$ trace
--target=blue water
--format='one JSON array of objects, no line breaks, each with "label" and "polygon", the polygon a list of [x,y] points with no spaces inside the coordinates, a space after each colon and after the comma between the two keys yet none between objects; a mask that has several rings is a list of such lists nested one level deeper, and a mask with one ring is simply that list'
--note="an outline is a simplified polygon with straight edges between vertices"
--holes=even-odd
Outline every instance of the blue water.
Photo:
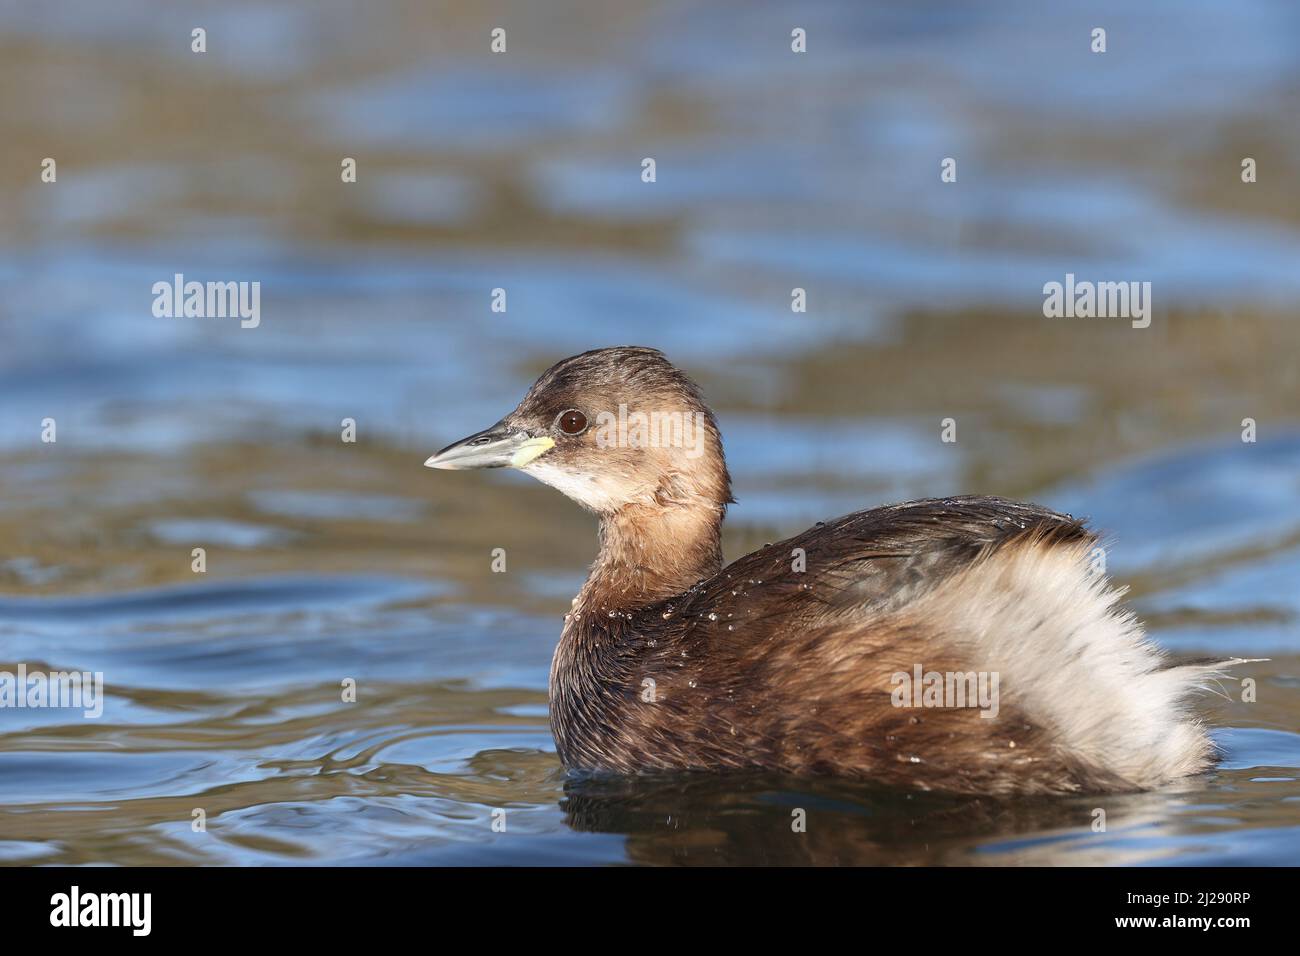
[{"label": "blue water", "polygon": [[[104,715],[0,707],[0,863],[488,863],[1291,864],[1300,850],[1300,337],[1300,214],[1297,128],[1300,11],[1286,2],[1119,4],[656,3],[626,9],[576,0],[545,17],[524,2],[448,17],[402,2],[201,4],[198,11],[84,1],[60,9],[0,2],[0,131],[17,168],[0,200],[0,664],[104,672]],[[910,497],[980,491],[1029,498],[1087,517],[1107,535],[1107,564],[1160,644],[1175,653],[1253,657],[1254,703],[1233,683],[1202,704],[1225,759],[1215,772],[1154,794],[1025,801],[952,800],[834,782],[761,777],[595,781],[563,773],[546,722],[546,674],[562,616],[594,553],[594,525],[569,502],[517,475],[434,475],[419,466],[433,449],[499,419],[543,368],[567,354],[614,343],[656,345],[693,374],[718,412],[737,491],[725,542],[729,558],[843,512]],[[1065,276],[1152,282],[1153,324],[1042,318],[1042,285]],[[153,317],[151,286],[174,276],[262,283],[262,321]],[[509,26],[510,54],[493,58],[485,41],[499,14]],[[188,52],[195,18],[209,29],[209,53]],[[39,158],[58,158],[58,183],[38,182]],[[1108,53],[1088,52],[1089,29],[1107,27]],[[788,51],[792,26],[808,29],[809,53]],[[939,160],[958,159],[958,182],[939,183]],[[1240,159],[1258,158],[1259,182],[1241,183]],[[358,182],[339,182],[342,156],[358,159]],[[790,833],[793,808],[805,808],[816,825]],[[507,574],[488,569],[495,547],[510,555]],[[639,180],[645,156],[657,159],[657,183]],[[808,312],[790,312],[793,288],[806,289]],[[491,311],[492,289],[508,290],[507,312]],[[946,417],[957,421],[957,443],[938,440]],[[343,419],[356,420],[357,443],[340,442]],[[40,442],[44,419],[57,421],[57,443]],[[1256,419],[1259,440],[1242,442],[1243,418]],[[192,548],[206,548],[207,571],[192,571]]]}]

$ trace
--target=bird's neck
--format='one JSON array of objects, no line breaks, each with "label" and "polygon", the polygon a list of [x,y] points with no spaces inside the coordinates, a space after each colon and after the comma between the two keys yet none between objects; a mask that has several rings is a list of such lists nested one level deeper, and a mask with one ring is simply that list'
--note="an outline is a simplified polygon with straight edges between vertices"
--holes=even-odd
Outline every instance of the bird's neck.
[{"label": "bird's neck", "polygon": [[694,506],[635,506],[600,517],[600,552],[582,589],[576,597],[555,652],[550,673],[550,718],[558,752],[566,766],[604,766],[601,739],[609,726],[619,724],[618,712],[626,686],[641,686],[633,677],[636,642],[628,642],[633,613],[681,594],[721,570],[720,527],[724,508],[700,503]]},{"label": "bird's neck", "polygon": [[720,538],[723,507],[699,499],[688,504],[656,505],[630,505],[600,518],[600,551],[587,580],[574,605],[584,613],[630,612],[682,593],[695,584],[718,573],[722,565]]}]

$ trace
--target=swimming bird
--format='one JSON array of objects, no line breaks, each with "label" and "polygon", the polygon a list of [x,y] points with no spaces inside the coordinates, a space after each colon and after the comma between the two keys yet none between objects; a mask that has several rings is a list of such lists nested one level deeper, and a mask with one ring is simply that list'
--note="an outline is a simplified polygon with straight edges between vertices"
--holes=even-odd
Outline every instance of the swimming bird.
[{"label": "swimming bird", "polygon": [[1173,666],[1152,643],[1093,559],[1099,540],[1079,519],[1031,504],[980,495],[911,501],[845,515],[724,565],[719,534],[732,492],[718,424],[696,384],[653,348],[616,347],[586,352],[560,361],[540,376],[515,409],[494,425],[444,448],[424,463],[438,469],[516,468],[557,489],[599,517],[599,552],[564,624],[549,676],[550,720],[559,758],[571,770],[618,773],[759,770],[862,778],[884,786],[968,794],[1051,794],[1146,790],[1210,768],[1217,754],[1201,723],[1188,709],[1192,692],[1236,660]]}]

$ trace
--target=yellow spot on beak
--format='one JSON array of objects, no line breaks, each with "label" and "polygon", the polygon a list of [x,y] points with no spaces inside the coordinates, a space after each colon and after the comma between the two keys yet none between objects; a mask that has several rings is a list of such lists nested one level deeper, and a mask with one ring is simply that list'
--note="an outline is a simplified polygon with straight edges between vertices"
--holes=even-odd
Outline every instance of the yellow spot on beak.
[{"label": "yellow spot on beak", "polygon": [[544,436],[529,439],[521,444],[510,460],[510,466],[514,468],[522,468],[543,454],[555,445],[554,439]]}]

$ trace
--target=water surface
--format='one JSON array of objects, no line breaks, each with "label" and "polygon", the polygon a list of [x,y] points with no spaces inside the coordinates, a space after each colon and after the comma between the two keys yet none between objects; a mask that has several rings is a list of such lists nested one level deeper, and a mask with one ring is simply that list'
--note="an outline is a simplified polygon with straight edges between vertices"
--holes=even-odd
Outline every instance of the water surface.
[{"label": "water surface", "polygon": [[[147,864],[424,863],[1278,864],[1300,856],[1300,226],[1300,127],[1277,121],[1300,108],[1298,12],[1287,2],[1048,5],[814,3],[799,10],[811,52],[790,54],[788,4],[502,4],[488,11],[390,0],[366,4],[199,4],[197,14],[140,4],[0,5],[0,472],[0,666],[103,671],[104,714],[0,709],[0,863]],[[498,419],[551,361],[588,347],[654,344],[695,375],[717,408],[738,493],[724,541],[729,558],[838,514],[907,497],[979,492],[1031,498],[1088,517],[1107,534],[1109,566],[1160,643],[1175,654],[1254,657],[1255,703],[1232,681],[1202,703],[1226,758],[1215,772],[1153,794],[1001,802],[893,793],[858,784],[745,776],[591,780],[562,772],[546,724],[546,673],[563,614],[595,550],[593,521],[554,493],[515,475],[430,473],[419,465],[433,449]],[[1041,286],[1065,275],[1152,281],[1158,299],[1153,325],[1043,319]],[[150,287],[175,275],[262,282],[262,323],[152,317]],[[498,21],[509,24],[509,56],[492,58],[485,40]],[[209,54],[187,51],[195,17],[209,28]],[[59,159],[59,182],[40,185],[35,172],[47,154]],[[1109,27],[1110,52],[1087,53],[1093,23]],[[938,183],[943,156],[959,158],[958,184]],[[1240,183],[1241,156],[1259,159],[1259,183]],[[339,182],[340,157],[358,158],[358,183]],[[639,181],[642,157],[658,159],[658,183]],[[790,313],[791,288],[808,290],[808,313]],[[489,310],[495,287],[509,291],[506,313]],[[44,418],[57,420],[57,443],[39,441]],[[791,832],[792,810],[809,812],[807,833]],[[506,549],[507,572],[491,573],[492,549]],[[340,441],[342,419],[357,422],[357,442]],[[1242,443],[1242,419],[1256,420],[1258,441]],[[938,440],[950,416],[959,440]]]}]

